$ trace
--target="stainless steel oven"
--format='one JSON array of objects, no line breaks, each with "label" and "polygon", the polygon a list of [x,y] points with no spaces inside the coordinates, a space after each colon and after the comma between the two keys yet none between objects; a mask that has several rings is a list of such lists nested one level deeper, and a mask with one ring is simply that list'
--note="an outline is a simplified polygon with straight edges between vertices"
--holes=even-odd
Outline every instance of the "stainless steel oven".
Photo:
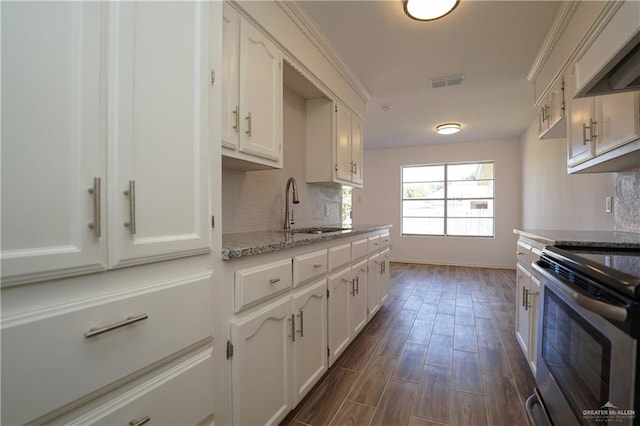
[{"label": "stainless steel oven", "polygon": [[639,388],[638,344],[640,333],[640,315],[638,294],[640,290],[640,252],[629,251],[617,252],[568,248],[546,247],[540,260],[533,265],[542,285],[538,317],[536,393],[526,404],[536,424],[548,423],[562,426],[579,425],[640,425],[640,420],[634,410],[640,409]]}]

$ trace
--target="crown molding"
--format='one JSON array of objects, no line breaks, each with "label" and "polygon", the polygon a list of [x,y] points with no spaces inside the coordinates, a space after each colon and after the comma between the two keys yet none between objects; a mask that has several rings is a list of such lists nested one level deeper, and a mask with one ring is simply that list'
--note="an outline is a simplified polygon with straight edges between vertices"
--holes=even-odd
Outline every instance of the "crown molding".
[{"label": "crown molding", "polygon": [[555,18],[539,52],[535,60],[527,77],[528,81],[534,81],[541,71],[571,20],[580,3],[580,0],[563,3]]},{"label": "crown molding", "polygon": [[317,49],[322,55],[346,81],[363,100],[366,104],[371,98],[371,95],[355,76],[353,72],[323,33],[301,5],[299,0],[276,0],[275,2],[287,15]]}]

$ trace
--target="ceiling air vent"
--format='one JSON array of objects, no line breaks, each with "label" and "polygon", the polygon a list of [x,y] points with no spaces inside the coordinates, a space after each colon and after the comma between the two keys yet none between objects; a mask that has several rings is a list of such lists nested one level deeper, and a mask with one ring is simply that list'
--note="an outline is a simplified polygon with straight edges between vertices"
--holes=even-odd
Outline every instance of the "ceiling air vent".
[{"label": "ceiling air vent", "polygon": [[434,89],[437,88],[460,85],[464,82],[464,74],[459,74],[457,75],[453,75],[442,77],[434,78],[429,80],[430,87]]}]

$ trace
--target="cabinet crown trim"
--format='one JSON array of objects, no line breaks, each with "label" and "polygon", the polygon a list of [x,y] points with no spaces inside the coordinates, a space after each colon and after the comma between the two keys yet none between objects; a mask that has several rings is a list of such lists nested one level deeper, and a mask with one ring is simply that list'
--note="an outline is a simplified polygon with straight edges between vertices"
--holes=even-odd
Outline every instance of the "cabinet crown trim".
[{"label": "cabinet crown trim", "polygon": [[534,81],[542,70],[553,50],[562,36],[577,9],[580,2],[578,1],[570,1],[563,4],[556,16],[548,33],[527,77],[528,81]]},{"label": "cabinet crown trim", "polygon": [[283,1],[276,2],[276,3],[305,35],[309,40],[348,83],[363,100],[366,104],[372,97],[367,90],[358,80],[350,69],[325,36],[320,30],[297,0]]}]

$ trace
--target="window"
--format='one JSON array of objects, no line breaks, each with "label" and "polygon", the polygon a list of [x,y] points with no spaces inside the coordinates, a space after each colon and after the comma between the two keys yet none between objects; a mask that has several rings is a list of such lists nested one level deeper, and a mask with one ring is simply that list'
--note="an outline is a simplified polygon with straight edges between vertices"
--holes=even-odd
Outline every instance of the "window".
[{"label": "window", "polygon": [[494,237],[494,162],[489,162],[476,163],[402,166],[402,235],[473,236]]},{"label": "window", "polygon": [[352,227],[352,187],[348,186],[342,186],[342,226],[347,228]]}]

